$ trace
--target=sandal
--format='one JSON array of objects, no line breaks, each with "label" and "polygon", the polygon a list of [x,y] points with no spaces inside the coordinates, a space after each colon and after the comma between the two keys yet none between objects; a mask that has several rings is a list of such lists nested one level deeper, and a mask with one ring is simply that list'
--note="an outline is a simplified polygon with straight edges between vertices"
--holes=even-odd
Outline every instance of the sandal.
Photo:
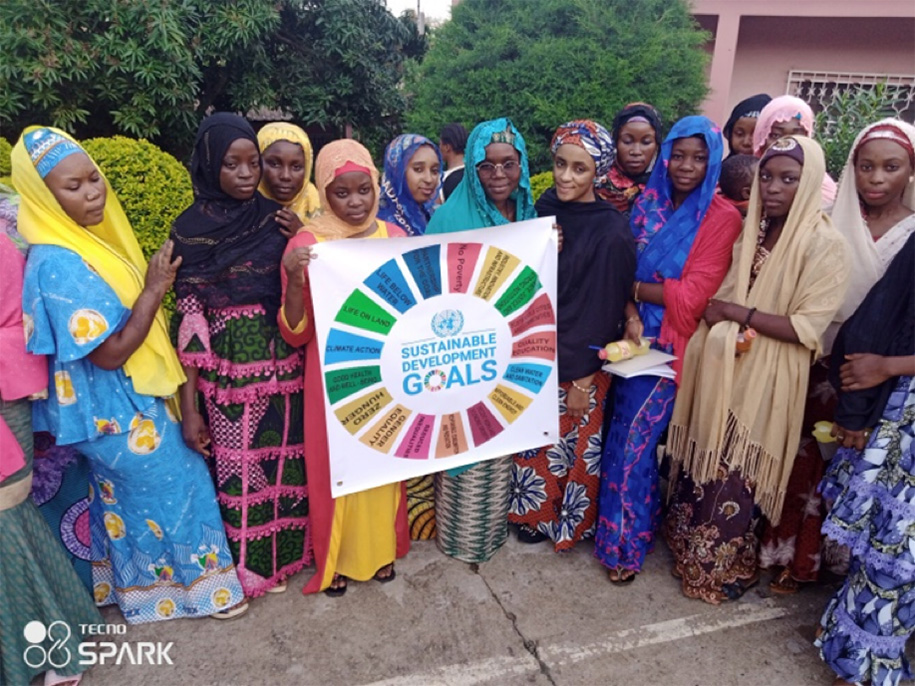
[{"label": "sandal", "polygon": [[[396,571],[394,568],[394,562],[384,566],[377,571],[372,578],[380,583],[387,583],[393,581],[396,577]],[[388,570],[390,572],[385,576],[379,576],[382,572]]]},{"label": "sandal", "polygon": [[227,620],[236,618],[246,613],[249,608],[249,604],[247,600],[243,600],[243,601],[232,607],[209,615],[211,618],[219,620]]},{"label": "sandal", "polygon": [[522,524],[518,526],[518,538],[519,542],[527,544],[534,544],[539,543],[547,539],[546,535],[526,524]]},{"label": "sandal", "polygon": [[[324,590],[324,594],[330,597],[341,597],[347,592],[347,577],[338,574],[334,574],[331,584],[328,588]],[[341,586],[341,581],[343,585]]]},{"label": "sandal", "polygon": [[800,587],[800,583],[792,577],[788,568],[786,567],[774,578],[769,582],[769,587],[772,592],[779,595],[789,595],[797,593]]},{"label": "sandal", "polygon": [[728,600],[733,601],[740,599],[746,592],[757,585],[760,580],[760,576],[758,572],[751,578],[746,580],[741,580],[731,583],[722,585],[722,591]]},{"label": "sandal", "polygon": [[635,571],[622,568],[617,568],[613,569],[608,569],[608,577],[611,583],[618,585],[627,585],[633,582],[638,574]]},{"label": "sandal", "polygon": [[287,581],[283,580],[267,590],[266,593],[280,594],[286,592],[287,588]]}]

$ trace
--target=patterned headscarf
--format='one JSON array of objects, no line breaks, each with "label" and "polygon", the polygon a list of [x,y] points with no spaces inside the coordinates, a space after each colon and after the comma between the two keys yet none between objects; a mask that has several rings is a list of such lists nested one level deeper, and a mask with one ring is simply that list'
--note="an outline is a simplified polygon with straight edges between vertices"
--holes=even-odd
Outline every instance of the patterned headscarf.
[{"label": "patterned headscarf", "polygon": [[[656,166],[644,192],[640,195],[633,208],[631,219],[631,225],[636,242],[638,254],[636,280],[656,284],[667,278],[679,278],[695,237],[715,194],[723,158],[723,141],[719,127],[705,116],[689,116],[677,121],[662,144],[660,155],[662,164]],[[693,190],[677,209],[673,208],[673,188],[668,172],[673,145],[676,140],[700,135],[708,147],[708,159],[706,175],[699,187]],[[664,306],[641,302],[640,311],[648,336],[659,332],[664,310]]]},{"label": "patterned headscarf", "polygon": [[[397,224],[409,235],[420,235],[424,234],[442,185],[441,171],[444,167],[438,146],[427,138],[416,134],[402,134],[391,141],[385,150],[384,171],[381,183],[381,192],[378,215],[380,219]],[[439,162],[439,178],[434,192],[428,201],[420,205],[413,197],[407,184],[406,173],[415,153],[424,145],[430,146],[435,152]]]},{"label": "patterned headscarf", "polygon": [[38,172],[40,178],[44,179],[57,164],[70,155],[83,151],[79,145],[49,128],[43,127],[37,127],[24,134],[23,140],[31,161]]},{"label": "patterned headscarf", "polygon": [[654,130],[656,141],[662,141],[660,115],[652,105],[640,102],[635,102],[627,105],[614,116],[611,133],[614,148],[613,163],[597,190],[599,197],[611,203],[621,212],[628,215],[638,195],[643,191],[657,160],[657,155],[651,160],[643,173],[637,177],[631,177],[616,163],[617,143],[622,127],[627,123],[633,120],[648,122]]},{"label": "patterned headscarf", "polygon": [[554,134],[551,144],[551,153],[555,154],[560,145],[571,144],[583,148],[594,160],[596,167],[595,186],[599,186],[609,171],[615,157],[615,149],[613,139],[609,131],[599,123],[589,120],[574,120],[561,125]]},{"label": "patterned headscarf", "polygon": [[510,223],[487,197],[475,167],[486,159],[486,146],[496,142],[509,142],[519,154],[521,171],[518,187],[511,196],[516,205],[516,222],[536,218],[530,182],[530,174],[525,142],[521,134],[507,117],[479,123],[470,134],[465,152],[467,172],[451,196],[434,214],[427,228],[427,233],[443,233],[495,226]]},{"label": "patterned headscarf", "polygon": [[[378,172],[368,150],[360,143],[351,139],[340,139],[325,145],[317,155],[315,167],[315,180],[323,211],[305,228],[321,240],[330,240],[351,237],[367,230],[377,219],[379,202],[378,183]],[[356,170],[368,172],[372,180],[375,195],[373,207],[368,216],[359,226],[353,226],[334,214],[327,202],[327,186],[340,174]]]},{"label": "patterned headscarf", "polygon": [[[296,144],[302,148],[305,160],[303,186],[292,200],[288,206],[298,217],[304,223],[320,209],[320,203],[317,191],[311,180],[314,157],[312,145],[308,136],[304,130],[298,126],[284,122],[273,122],[265,125],[257,133],[258,146],[262,154],[274,143],[282,141]],[[275,200],[270,193],[264,175],[261,180],[259,190],[265,197]]]},{"label": "patterned headscarf", "polygon": [[784,95],[771,100],[760,112],[753,138],[754,153],[757,157],[761,156],[767,144],[769,135],[775,124],[795,119],[799,121],[807,136],[812,137],[814,129],[814,114],[809,105],[801,99],[794,96]]}]

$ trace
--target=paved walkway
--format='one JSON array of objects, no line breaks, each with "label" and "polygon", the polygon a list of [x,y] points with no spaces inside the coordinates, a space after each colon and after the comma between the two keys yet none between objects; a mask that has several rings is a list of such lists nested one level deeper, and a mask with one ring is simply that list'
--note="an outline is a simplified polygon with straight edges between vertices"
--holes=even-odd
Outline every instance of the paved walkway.
[{"label": "paved walkway", "polygon": [[[397,564],[398,578],[390,584],[352,583],[344,598],[304,597],[299,591],[311,570],[292,578],[288,593],[256,599],[246,616],[225,623],[209,619],[174,621],[130,627],[122,641],[173,641],[172,666],[105,665],[93,668],[82,681],[85,686],[246,685],[356,685],[393,686],[541,684],[660,685],[828,685],[833,678],[811,644],[814,628],[833,587],[810,588],[790,597],[769,597],[764,583],[738,602],[716,607],[684,598],[669,571],[670,554],[662,543],[649,558],[644,572],[630,586],[612,586],[585,542],[565,555],[555,555],[546,544],[523,546],[512,539],[491,561],[476,568],[443,556],[432,542],[416,543],[409,556]],[[105,610],[107,621],[121,622],[118,610]]]}]

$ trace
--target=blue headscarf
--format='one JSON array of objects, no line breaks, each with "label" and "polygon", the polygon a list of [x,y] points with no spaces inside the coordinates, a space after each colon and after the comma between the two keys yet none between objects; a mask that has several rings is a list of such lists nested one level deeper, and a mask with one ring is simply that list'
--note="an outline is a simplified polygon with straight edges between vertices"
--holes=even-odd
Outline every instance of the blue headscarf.
[{"label": "blue headscarf", "polygon": [[[638,253],[635,280],[658,284],[667,278],[679,278],[699,228],[714,197],[722,163],[723,141],[720,128],[705,116],[688,116],[675,123],[661,146],[660,158],[662,163],[655,166],[647,185],[634,206],[630,222]],[[692,191],[677,209],[673,209],[673,189],[668,170],[673,144],[678,139],[701,135],[708,148],[708,164],[705,177],[699,187]],[[655,336],[659,333],[664,311],[664,306],[641,302],[639,308],[647,336]]]},{"label": "blue headscarf", "polygon": [[378,218],[398,225],[409,235],[421,235],[425,233],[427,224],[432,214],[435,201],[439,194],[442,184],[441,171],[434,193],[428,201],[422,204],[417,203],[410,192],[406,179],[408,166],[417,150],[424,145],[430,145],[438,158],[440,170],[444,167],[439,149],[432,141],[425,137],[415,134],[402,134],[391,141],[385,150],[384,167],[379,203]]},{"label": "blue headscarf", "polygon": [[447,201],[437,210],[427,228],[427,234],[447,233],[510,223],[487,197],[475,167],[485,160],[487,146],[493,143],[493,136],[510,130],[513,148],[519,152],[521,172],[518,187],[511,196],[516,206],[515,221],[521,221],[536,218],[530,182],[528,159],[524,139],[508,118],[501,118],[478,124],[469,135],[465,153],[466,171],[463,178]]}]

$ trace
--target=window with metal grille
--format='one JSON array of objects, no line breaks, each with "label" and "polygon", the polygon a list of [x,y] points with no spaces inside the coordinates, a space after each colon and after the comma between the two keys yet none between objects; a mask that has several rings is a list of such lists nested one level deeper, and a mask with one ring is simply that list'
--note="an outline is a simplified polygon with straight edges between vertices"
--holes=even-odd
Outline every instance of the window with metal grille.
[{"label": "window with metal grille", "polygon": [[810,104],[814,112],[819,112],[829,105],[838,94],[851,89],[873,89],[876,84],[885,84],[886,93],[892,96],[893,103],[892,108],[898,117],[911,122],[915,113],[915,75],[811,71],[791,70],[788,76],[786,93],[800,98]]}]

